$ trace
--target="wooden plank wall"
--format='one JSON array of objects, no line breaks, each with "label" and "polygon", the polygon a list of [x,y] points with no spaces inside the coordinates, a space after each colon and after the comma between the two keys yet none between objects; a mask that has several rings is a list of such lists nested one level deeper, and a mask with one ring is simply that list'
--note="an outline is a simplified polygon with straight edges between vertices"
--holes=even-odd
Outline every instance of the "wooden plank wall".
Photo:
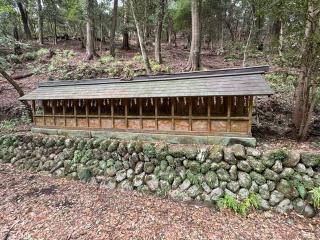
[{"label": "wooden plank wall", "polygon": [[[32,108],[34,112],[34,122],[36,126],[41,127],[73,128],[80,129],[120,129],[126,131],[130,131],[165,132],[172,132],[193,134],[222,135],[228,133],[233,133],[241,135],[251,135],[252,115],[253,97],[247,97],[248,111],[248,116],[232,116],[231,111],[232,96],[228,97],[227,112],[226,116],[212,116],[211,111],[212,99],[208,97],[207,115],[203,116],[192,116],[192,102],[189,98],[186,105],[188,115],[184,116],[179,116],[175,115],[175,104],[171,104],[171,116],[160,116],[157,102],[160,100],[156,98],[154,100],[155,111],[154,116],[147,116],[143,115],[143,99],[136,99],[139,106],[139,114],[135,116],[128,115],[129,100],[122,99],[125,109],[124,116],[119,116],[115,115],[115,100],[110,99],[111,109],[111,115],[105,115],[101,114],[103,106],[101,100],[97,100],[98,111],[96,115],[90,114],[89,111],[90,107],[89,100],[86,100],[85,114],[81,115],[77,113],[77,100],[72,100],[74,110],[74,114],[66,115],[66,104],[64,100],[62,107],[63,111],[61,115],[56,113],[55,101],[53,101],[52,108],[52,114],[45,112],[42,114],[36,114],[36,103],[32,101]],[[171,103],[175,103],[175,98],[171,98]]]}]

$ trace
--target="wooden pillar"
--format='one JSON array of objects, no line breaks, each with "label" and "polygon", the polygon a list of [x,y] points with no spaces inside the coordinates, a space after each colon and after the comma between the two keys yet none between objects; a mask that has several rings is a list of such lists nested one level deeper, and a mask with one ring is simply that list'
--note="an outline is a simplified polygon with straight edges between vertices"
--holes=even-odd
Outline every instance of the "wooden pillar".
[{"label": "wooden pillar", "polygon": [[125,124],[127,130],[128,128],[128,103],[127,99],[124,99],[125,109]]},{"label": "wooden pillar", "polygon": [[251,135],[252,133],[251,129],[252,127],[252,116],[253,104],[254,96],[248,96],[248,100],[247,100],[249,105],[248,108],[249,117],[248,130],[248,135]]},{"label": "wooden pillar", "polygon": [[66,126],[66,100],[62,100],[63,102],[63,111],[64,123],[65,128]]},{"label": "wooden pillar", "polygon": [[89,100],[86,99],[84,102],[85,104],[85,109],[86,119],[87,127],[89,127],[89,103],[88,105],[89,101]]},{"label": "wooden pillar", "polygon": [[156,130],[158,130],[158,98],[156,98],[154,99],[155,109],[155,122]]},{"label": "wooden pillar", "polygon": [[36,123],[35,118],[36,112],[35,108],[36,110],[35,105],[35,100],[32,100],[32,117],[33,123]]},{"label": "wooden pillar", "polygon": [[212,99],[211,97],[207,97],[207,105],[208,111],[207,109],[208,115],[208,132],[211,132],[211,118],[210,120],[211,114],[211,109]]},{"label": "wooden pillar", "polygon": [[74,105],[73,103],[74,109],[74,114],[75,126],[77,127],[78,126],[77,119],[77,106],[79,99],[78,101],[76,100],[73,101]]},{"label": "wooden pillar", "polygon": [[231,108],[232,100],[232,96],[228,96],[228,104],[227,119],[227,132],[231,132]]},{"label": "wooden pillar", "polygon": [[140,129],[143,129],[142,114],[143,114],[142,111],[142,100],[144,99],[139,98],[139,102],[138,100],[139,104],[139,115],[140,125]]},{"label": "wooden pillar", "polygon": [[190,96],[188,105],[189,107],[189,131],[192,131],[192,97],[191,98]]},{"label": "wooden pillar", "polygon": [[111,114],[112,124],[112,128],[114,128],[114,99],[110,99],[111,107]]},{"label": "wooden pillar", "polygon": [[97,101],[98,112],[99,124],[99,128],[103,127],[102,126],[101,121],[101,101],[99,98]]},{"label": "wooden pillar", "polygon": [[53,101],[52,107],[52,111],[53,117],[54,126],[56,126],[56,121],[55,117],[56,109],[56,105],[58,104],[58,100],[54,100],[56,101]]},{"label": "wooden pillar", "polygon": [[175,130],[175,125],[174,112],[175,108],[174,106],[175,102],[175,98],[170,98],[171,100],[171,116],[172,122],[171,129],[174,130]]}]

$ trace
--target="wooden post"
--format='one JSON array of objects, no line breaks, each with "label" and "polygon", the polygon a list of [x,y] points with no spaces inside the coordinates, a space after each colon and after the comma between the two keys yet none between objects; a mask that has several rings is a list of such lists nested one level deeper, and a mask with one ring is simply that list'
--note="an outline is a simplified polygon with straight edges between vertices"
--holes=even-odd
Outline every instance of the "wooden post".
[{"label": "wooden post", "polygon": [[110,99],[111,107],[111,114],[112,124],[112,128],[114,128],[114,99]]},{"label": "wooden post", "polygon": [[85,101],[85,111],[86,117],[87,127],[89,127],[89,106],[87,98]]},{"label": "wooden post", "polygon": [[99,128],[103,127],[102,126],[101,121],[101,101],[99,98],[97,101],[98,112],[99,124]]},{"label": "wooden post", "polygon": [[248,96],[248,103],[249,105],[248,110],[249,116],[248,131],[248,135],[251,135],[252,134],[251,130],[252,126],[252,114],[253,104],[254,96]]},{"label": "wooden post", "polygon": [[140,129],[143,129],[142,114],[142,100],[144,99],[139,98],[139,102],[138,100],[139,104],[139,115],[140,125]]},{"label": "wooden post", "polygon": [[156,98],[154,99],[155,109],[155,122],[156,130],[158,130],[158,98]]},{"label": "wooden post", "polygon": [[61,100],[63,101],[63,111],[64,123],[64,127],[66,127],[66,101],[65,100]]},{"label": "wooden post", "polygon": [[32,100],[32,115],[33,123],[36,123],[35,118],[36,113],[35,106],[35,100]]},{"label": "wooden post", "polygon": [[52,108],[53,118],[54,126],[56,126],[56,122],[55,115],[56,111],[55,113],[56,107],[55,105],[57,104],[57,100],[55,100],[54,102],[53,100]]},{"label": "wooden post", "polygon": [[211,113],[211,107],[212,101],[211,97],[207,97],[208,101],[207,99],[207,103],[208,107],[207,105],[208,111],[207,109],[208,113],[208,131],[211,132],[211,119],[210,121]]},{"label": "wooden post", "polygon": [[175,100],[174,98],[170,98],[171,100],[171,116],[172,122],[171,129],[174,130],[175,130],[175,123],[174,114],[175,106],[174,108]]},{"label": "wooden post", "polygon": [[125,124],[127,130],[128,128],[128,103],[127,99],[124,99],[125,107]]},{"label": "wooden post", "polygon": [[227,132],[231,132],[231,108],[232,100],[232,96],[228,96],[228,104],[227,119]]},{"label": "wooden post", "polygon": [[188,105],[189,107],[189,131],[192,131],[192,97],[191,98],[190,96]]},{"label": "wooden post", "polygon": [[75,126],[77,127],[78,126],[77,119],[77,106],[79,99],[78,101],[76,100],[73,101],[74,105],[73,103],[74,109],[74,114]]}]

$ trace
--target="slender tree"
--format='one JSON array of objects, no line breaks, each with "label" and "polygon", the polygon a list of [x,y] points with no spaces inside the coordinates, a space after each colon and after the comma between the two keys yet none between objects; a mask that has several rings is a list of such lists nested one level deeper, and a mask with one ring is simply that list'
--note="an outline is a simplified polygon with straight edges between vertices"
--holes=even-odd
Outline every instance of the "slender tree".
[{"label": "slender tree", "polygon": [[191,8],[192,16],[192,36],[190,52],[188,63],[186,69],[188,71],[196,71],[200,69],[200,62],[201,42],[201,33],[200,18],[201,0],[192,0]]},{"label": "slender tree", "polygon": [[18,8],[21,16],[21,18],[23,25],[24,30],[26,38],[29,40],[33,39],[32,38],[31,32],[30,30],[29,23],[28,14],[24,6],[20,0],[18,0],[17,3]]},{"label": "slender tree", "polygon": [[86,20],[86,35],[87,33],[86,40],[86,60],[90,60],[94,58],[94,57],[98,57],[98,55],[95,50],[94,41],[95,37],[94,36],[94,17],[93,13],[94,9],[94,0],[86,0],[85,4]]},{"label": "slender tree", "polygon": [[38,12],[38,21],[39,33],[38,40],[40,44],[43,44],[43,20],[42,5],[41,0],[37,0]]},{"label": "slender tree", "polygon": [[138,37],[140,48],[144,63],[147,74],[151,74],[152,71],[147,53],[145,43],[144,36],[140,22],[141,16],[141,12],[140,14],[139,9],[141,9],[141,6],[139,6],[139,0],[129,0],[130,2],[132,13],[135,23]]},{"label": "slender tree", "polygon": [[163,20],[165,8],[165,0],[158,0],[157,13],[157,24],[155,34],[155,60],[159,63],[161,64],[162,62],[161,49],[161,38],[162,32]]},{"label": "slender tree", "polygon": [[111,28],[110,43],[110,52],[111,56],[115,57],[115,36],[117,24],[118,1],[119,0],[114,0],[112,16],[112,24]]},{"label": "slender tree", "polygon": [[318,44],[317,37],[319,38],[319,24],[320,8],[318,4],[317,6],[315,0],[308,1],[307,16],[306,20],[303,43],[301,49],[301,70],[298,84],[296,88],[295,94],[295,98],[293,116],[293,120],[297,130],[297,140],[305,140],[307,136],[311,121],[315,105],[318,100],[317,88],[319,87],[319,83],[317,83],[318,64],[319,64],[316,60],[319,55],[319,48]]},{"label": "slender tree", "polygon": [[129,50],[130,49],[129,38],[128,26],[129,22],[129,4],[128,0],[126,0],[124,3],[124,12],[123,25],[124,25],[122,33],[122,49],[127,50]]}]

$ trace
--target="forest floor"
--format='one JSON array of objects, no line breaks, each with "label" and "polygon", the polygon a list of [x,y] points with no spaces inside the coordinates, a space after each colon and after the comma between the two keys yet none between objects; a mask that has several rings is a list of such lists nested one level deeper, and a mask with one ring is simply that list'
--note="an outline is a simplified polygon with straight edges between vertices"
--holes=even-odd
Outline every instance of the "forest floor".
[{"label": "forest floor", "polygon": [[110,190],[99,188],[95,185],[62,179],[53,178],[39,173],[21,172],[9,165],[0,164],[0,239],[57,239],[61,240],[82,239],[275,239],[279,240],[284,239],[320,239],[320,219],[319,215],[309,220],[296,214],[282,215],[271,211],[265,212],[254,211],[244,218],[228,210],[219,211],[213,208],[193,203],[176,202],[169,199],[165,199],[136,192]]},{"label": "forest floor", "polygon": [[[48,43],[42,46],[32,45],[22,56],[23,61],[11,64],[9,73],[13,76],[29,73],[34,73],[30,77],[19,79],[18,83],[26,94],[37,87],[38,83],[50,79],[65,79],[97,78],[123,75],[121,74],[132,71],[136,74],[143,73],[143,64],[136,44],[131,44],[131,50],[125,51],[118,46],[115,59],[111,58],[105,46],[98,53],[102,58],[89,61],[84,60],[86,50],[81,48],[79,40],[60,40],[56,46]],[[272,97],[257,97],[253,123],[253,136],[257,138],[260,145],[306,149],[319,150],[320,146],[320,105],[316,110],[311,137],[306,143],[295,143],[293,135],[291,118],[294,87],[298,70],[286,67],[282,67],[277,64],[277,59],[274,55],[256,51],[249,52],[246,66],[265,65],[270,65],[270,73],[266,78],[275,92]],[[224,54],[218,54],[216,49],[212,50],[204,46],[201,54],[202,70],[238,67],[242,67],[242,58],[241,51],[234,46],[226,46]],[[152,63],[152,67],[159,72],[183,72],[188,60],[189,50],[182,41],[176,46],[170,47],[166,44],[162,44],[163,65]],[[21,107],[18,103],[18,94],[5,80],[0,77],[0,120],[16,118],[21,115]],[[30,124],[14,124],[14,131],[24,131],[30,129]],[[45,55],[35,56],[38,51],[52,49],[55,55],[49,57]],[[153,60],[153,45],[148,45],[148,54]],[[7,127],[0,127],[0,131],[4,132]]]}]

